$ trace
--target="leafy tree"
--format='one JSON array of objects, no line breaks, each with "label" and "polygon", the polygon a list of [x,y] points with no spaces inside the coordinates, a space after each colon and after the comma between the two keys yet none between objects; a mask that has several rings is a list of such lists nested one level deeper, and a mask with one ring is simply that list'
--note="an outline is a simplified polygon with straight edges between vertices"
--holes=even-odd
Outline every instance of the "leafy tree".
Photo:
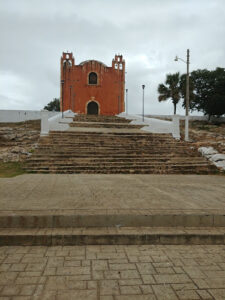
[{"label": "leafy tree", "polygon": [[[180,78],[180,86],[181,98],[183,99],[183,103],[182,105],[185,109],[186,107],[186,81],[187,77],[186,74],[182,74]],[[193,80],[192,76],[189,76],[189,106],[192,111],[192,106],[191,106],[193,102],[194,96],[195,96],[193,90],[194,92]]]},{"label": "leafy tree", "polygon": [[173,74],[167,74],[165,84],[159,84],[158,89],[159,96],[158,98],[159,102],[169,100],[167,99],[171,99],[174,107],[174,114],[176,114],[176,107],[181,97],[180,80],[180,72]]},{"label": "leafy tree", "polygon": [[[202,111],[204,114],[209,116],[209,120],[213,116],[220,116],[225,114],[225,69],[221,68],[217,68],[216,70],[210,71],[206,69],[193,71],[190,76],[190,108],[193,112],[193,110]],[[184,87],[186,83],[184,79],[181,75],[181,81],[183,80],[179,86]],[[185,99],[184,88],[182,88],[181,92],[184,99],[183,105],[185,108]]]},{"label": "leafy tree", "polygon": [[50,111],[60,111],[60,100],[57,98],[55,98],[45,106],[44,109]]}]

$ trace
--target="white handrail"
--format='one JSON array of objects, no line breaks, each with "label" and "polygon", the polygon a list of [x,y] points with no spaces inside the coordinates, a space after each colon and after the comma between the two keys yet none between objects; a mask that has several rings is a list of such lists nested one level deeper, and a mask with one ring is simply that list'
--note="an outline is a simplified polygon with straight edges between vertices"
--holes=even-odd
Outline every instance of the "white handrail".
[{"label": "white handrail", "polygon": [[[57,126],[62,119],[63,122],[62,113],[62,112],[60,112],[56,115],[49,118],[48,117],[48,111],[46,110],[42,110],[41,113],[41,131],[40,135],[42,136],[46,136],[49,134],[50,126],[51,128],[55,126],[57,129]],[[71,110],[63,111],[64,116],[73,118],[74,114]],[[65,130],[70,126],[65,126],[65,124],[63,124],[64,126],[64,130]]]},{"label": "white handrail", "polygon": [[131,120],[132,120],[131,124],[143,125],[144,126],[140,129],[153,133],[167,133],[172,134],[172,136],[176,139],[180,139],[180,125],[179,123],[180,117],[181,116],[177,115],[172,116],[172,121],[161,120],[159,119],[149,117],[145,117],[143,123],[142,118],[142,116],[138,115],[127,115],[124,113],[120,113],[120,114],[116,116],[122,117]]}]

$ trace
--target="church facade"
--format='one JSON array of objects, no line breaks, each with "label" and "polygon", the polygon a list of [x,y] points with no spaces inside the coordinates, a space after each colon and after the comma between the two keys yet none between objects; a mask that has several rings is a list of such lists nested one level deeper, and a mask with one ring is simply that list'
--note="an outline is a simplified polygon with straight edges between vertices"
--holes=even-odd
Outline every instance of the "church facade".
[{"label": "church facade", "polygon": [[116,55],[112,61],[112,65],[110,68],[100,61],[94,60],[88,60],[76,65],[73,53],[63,53],[61,59],[61,86],[60,107],[61,111],[65,111],[69,109],[76,113],[83,114],[115,115],[125,111],[124,97],[125,85],[125,62],[122,55]]}]

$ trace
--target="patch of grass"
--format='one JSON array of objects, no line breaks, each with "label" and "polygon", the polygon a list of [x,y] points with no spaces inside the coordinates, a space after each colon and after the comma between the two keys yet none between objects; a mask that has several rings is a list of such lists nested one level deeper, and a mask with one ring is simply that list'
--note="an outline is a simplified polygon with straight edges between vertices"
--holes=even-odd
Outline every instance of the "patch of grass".
[{"label": "patch of grass", "polygon": [[13,177],[26,173],[26,172],[22,167],[22,163],[20,162],[0,162],[0,178],[8,178]]}]

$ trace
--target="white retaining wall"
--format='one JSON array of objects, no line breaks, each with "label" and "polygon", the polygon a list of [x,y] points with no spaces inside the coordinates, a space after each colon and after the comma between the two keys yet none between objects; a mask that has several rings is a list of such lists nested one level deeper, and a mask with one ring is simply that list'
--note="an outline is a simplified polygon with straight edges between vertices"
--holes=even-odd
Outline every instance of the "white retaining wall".
[{"label": "white retaining wall", "polygon": [[161,120],[154,118],[152,118],[145,116],[144,121],[143,123],[142,118],[140,115],[128,115],[125,113],[121,113],[117,116],[132,120],[130,124],[142,125],[144,126],[140,129],[153,133],[161,133],[172,134],[172,136],[176,139],[180,139],[180,128],[179,124],[180,116],[178,115],[172,116],[172,121]]},{"label": "white retaining wall", "polygon": [[[31,120],[36,120],[41,119],[41,111],[27,110],[0,110],[0,123],[20,122]],[[48,111],[48,116],[49,118],[58,114],[60,112],[56,112]]]},{"label": "white retaining wall", "polygon": [[[159,118],[167,120],[172,120],[173,116],[174,115],[146,115],[146,117],[153,118]],[[197,120],[202,121],[208,121],[208,116],[189,116],[189,121],[193,121]],[[211,120],[212,121],[225,122],[225,117],[215,118],[217,117],[211,117],[210,121]],[[185,120],[185,116],[183,115],[179,115],[179,119],[181,120]]]},{"label": "white retaining wall", "polygon": [[43,136],[44,136],[48,135],[50,130],[53,131],[65,131],[69,129],[69,123],[71,123],[75,114],[70,110],[64,111],[63,114],[63,118],[62,116],[62,112],[58,112],[56,115],[49,118],[48,113],[48,111],[44,110],[42,110],[41,113],[41,131],[40,135]]}]

